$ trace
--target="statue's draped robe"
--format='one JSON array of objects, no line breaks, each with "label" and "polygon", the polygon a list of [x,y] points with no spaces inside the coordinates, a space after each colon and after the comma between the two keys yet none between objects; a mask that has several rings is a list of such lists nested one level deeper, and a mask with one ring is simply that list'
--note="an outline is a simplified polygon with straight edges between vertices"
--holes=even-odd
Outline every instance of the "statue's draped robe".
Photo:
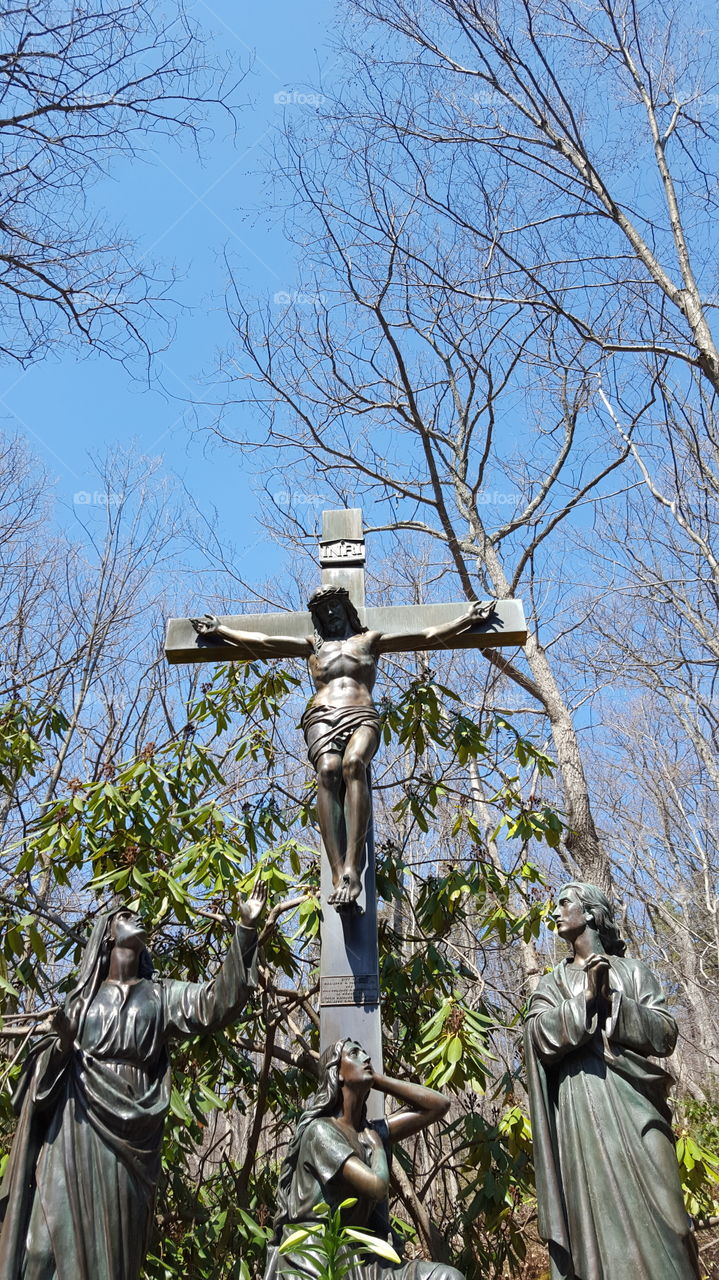
[{"label": "statue's draped robe", "polygon": [[237,1018],[255,984],[255,931],[239,927],[220,971],[208,984],[145,979],[127,985],[106,981],[79,991],[80,1023],[75,1047],[63,1055],[54,1037],[46,1037],[28,1061],[24,1075],[18,1127],[0,1198],[3,1226],[0,1235],[0,1277],[4,1280],[137,1280],[147,1248],[160,1163],[163,1126],[171,1098],[167,1041],[217,1029]]},{"label": "statue's draped robe", "polygon": [[323,754],[330,752],[343,756],[348,743],[356,731],[367,726],[372,729],[379,745],[381,727],[379,713],[374,704],[354,706],[332,706],[324,703],[316,704],[311,700],[302,716],[300,724],[304,734],[311,766],[316,770]]},{"label": "statue's draped robe", "polygon": [[[345,1224],[369,1231],[385,1240],[389,1234],[389,1219],[386,1202],[377,1203],[358,1195],[342,1174],[343,1165],[353,1155],[370,1167],[370,1158],[358,1135],[354,1141],[329,1118],[318,1118],[311,1121],[303,1133],[288,1199],[288,1220],[281,1231],[284,1240],[301,1225],[321,1221],[313,1209],[323,1201],[334,1211],[345,1199],[356,1198],[357,1203],[342,1216]],[[448,1265],[420,1260],[410,1261],[398,1266],[367,1254],[365,1260],[351,1268],[344,1280],[465,1280],[460,1272]],[[312,1280],[320,1274],[320,1265],[298,1254],[280,1254],[276,1246],[270,1246],[264,1280],[279,1280],[284,1276],[297,1278],[298,1274]],[[384,1120],[372,1124],[382,1138],[389,1162],[391,1155],[388,1127]]]},{"label": "statue's draped robe", "polygon": [[642,962],[614,955],[610,958],[611,1014],[603,1034],[595,1018],[587,1020],[584,970],[565,961],[541,979],[529,1003],[525,1032],[526,1064],[532,1120],[540,1236],[549,1243],[552,1280],[694,1280],[699,1275],[689,1220],[684,1206],[666,1096],[672,1077],[648,1058],[670,1055],[678,1033],[657,980]]}]

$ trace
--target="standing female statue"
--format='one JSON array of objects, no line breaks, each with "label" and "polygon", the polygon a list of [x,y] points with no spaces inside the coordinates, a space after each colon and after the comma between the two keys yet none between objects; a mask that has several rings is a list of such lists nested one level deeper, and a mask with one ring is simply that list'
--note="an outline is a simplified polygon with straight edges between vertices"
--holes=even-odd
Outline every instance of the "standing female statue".
[{"label": "standing female statue", "polygon": [[[235,630],[220,623],[213,615],[191,620],[198,635],[217,636],[237,646],[252,644],[253,650],[269,658],[279,654],[306,657],[315,690],[301,720],[307,746],[309,760],[317,775],[317,816],[331,871],[333,887],[328,900],[338,909],[352,908],[361,892],[361,863],[371,812],[368,770],[380,742],[380,720],[372,695],[380,655],[392,647],[393,635],[364,628],[345,587],[325,586],[315,591],[307,603],[314,625],[314,635],[301,638]],[[417,631],[414,635],[403,634],[403,647],[421,649],[453,638],[491,616],[495,602],[473,603],[466,612],[451,622]]]},{"label": "standing female statue", "polygon": [[560,890],[553,915],[559,935],[569,944],[572,953],[540,981],[528,1005],[525,1030],[525,1053],[533,1134],[540,1235],[549,1243],[552,1280],[695,1280],[699,1275],[696,1252],[683,1200],[666,1096],[673,1078],[649,1059],[671,1055],[678,1032],[656,978],[642,962],[625,957],[609,900],[595,885],[571,882]]},{"label": "standing female statue", "polygon": [[143,924],[133,911],[123,908],[97,917],[76,981],[54,1023],[54,1030],[37,1044],[26,1063],[17,1102],[21,1114],[0,1196],[0,1275],[3,1280],[138,1280],[148,1244],[160,1165],[163,1128],[170,1101],[169,1041],[224,1027],[238,1017],[256,983],[257,926],[266,904],[267,886],[259,886],[240,908],[240,922],[219,973],[207,983],[154,979]]},{"label": "standing female statue", "polygon": [[[356,1198],[356,1204],[343,1212],[344,1225],[362,1228],[386,1239],[389,1231],[387,1204],[391,1143],[414,1134],[443,1118],[450,1101],[432,1089],[375,1074],[366,1051],[355,1040],[343,1039],[330,1046],[320,1058],[320,1084],[299,1121],[280,1174],[273,1234],[264,1280],[277,1280],[283,1276],[318,1277],[320,1268],[304,1255],[280,1254],[279,1247],[297,1226],[319,1221],[314,1207],[324,1201],[333,1212],[345,1199]],[[354,1266],[345,1280],[465,1280],[459,1271],[448,1265],[417,1260],[394,1266],[378,1259],[363,1261]],[[367,1124],[366,1100],[372,1087],[406,1104],[386,1119]]]}]

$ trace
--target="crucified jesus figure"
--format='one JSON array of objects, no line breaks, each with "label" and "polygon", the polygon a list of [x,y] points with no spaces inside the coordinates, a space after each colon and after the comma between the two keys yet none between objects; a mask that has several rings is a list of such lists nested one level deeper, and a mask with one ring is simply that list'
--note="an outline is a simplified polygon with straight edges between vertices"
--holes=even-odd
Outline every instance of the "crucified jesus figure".
[{"label": "crucified jesus figure", "polygon": [[[310,762],[317,775],[317,818],[332,873],[333,888],[328,900],[339,910],[353,909],[361,892],[362,855],[371,814],[368,770],[380,741],[380,718],[372,697],[380,653],[392,647],[393,635],[364,628],[345,587],[325,586],[314,592],[307,604],[314,624],[314,634],[303,638],[267,635],[225,627],[214,616],[191,620],[198,635],[217,635],[229,643],[249,646],[262,656],[306,656],[315,691],[301,719]],[[473,603],[461,616],[443,625],[425,628],[412,635],[403,634],[403,648],[419,650],[447,642],[493,614],[495,601]]]}]

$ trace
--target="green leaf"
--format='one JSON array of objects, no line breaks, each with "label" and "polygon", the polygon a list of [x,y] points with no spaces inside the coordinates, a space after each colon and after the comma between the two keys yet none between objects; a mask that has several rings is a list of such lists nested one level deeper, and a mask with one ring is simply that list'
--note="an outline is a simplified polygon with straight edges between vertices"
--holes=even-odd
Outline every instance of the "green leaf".
[{"label": "green leaf", "polygon": [[461,1039],[457,1036],[453,1036],[447,1046],[446,1055],[448,1062],[454,1064],[460,1061],[463,1055],[464,1047]]},{"label": "green leaf", "polygon": [[304,1242],[314,1234],[322,1230],[321,1226],[319,1225],[309,1225],[306,1227],[298,1229],[290,1234],[283,1242],[280,1246],[278,1252],[283,1253],[289,1251],[295,1246]]},{"label": "green leaf", "polygon": [[401,1264],[401,1259],[394,1248],[386,1241],[369,1233],[349,1227],[344,1230],[346,1235],[362,1244],[364,1247],[383,1258],[396,1264]]}]

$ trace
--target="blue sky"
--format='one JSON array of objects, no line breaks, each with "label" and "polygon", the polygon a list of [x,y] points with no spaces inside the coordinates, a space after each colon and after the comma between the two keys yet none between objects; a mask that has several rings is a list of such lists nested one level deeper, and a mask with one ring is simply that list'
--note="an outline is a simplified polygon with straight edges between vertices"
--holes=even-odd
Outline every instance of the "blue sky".
[{"label": "blue sky", "polygon": [[237,279],[249,296],[266,298],[296,288],[293,250],[264,208],[264,174],[272,132],[285,111],[312,111],[306,96],[320,69],[331,74],[333,58],[327,37],[337,9],[327,0],[300,5],[278,0],[269,6],[234,5],[228,0],[195,0],[188,9],[209,33],[218,52],[252,68],[238,91],[244,106],[235,139],[218,115],[218,131],[199,161],[194,152],[163,143],[145,162],[117,163],[111,179],[95,189],[91,198],[138,241],[142,252],[174,266],[180,278],[173,295],[189,309],[178,315],[176,337],[157,363],[157,385],[149,389],[120,365],[102,357],[49,357],[25,371],[9,365],[0,370],[0,429],[22,432],[56,481],[59,519],[70,521],[75,495],[93,494],[97,487],[87,453],[134,441],[143,454],[163,457],[166,469],[180,475],[198,502],[217,506],[219,531],[236,542],[255,532],[252,482],[236,454],[220,453],[190,429],[187,401],[211,395],[211,387],[200,379],[212,369],[216,350],[229,340],[230,330],[224,307],[227,250]]}]

